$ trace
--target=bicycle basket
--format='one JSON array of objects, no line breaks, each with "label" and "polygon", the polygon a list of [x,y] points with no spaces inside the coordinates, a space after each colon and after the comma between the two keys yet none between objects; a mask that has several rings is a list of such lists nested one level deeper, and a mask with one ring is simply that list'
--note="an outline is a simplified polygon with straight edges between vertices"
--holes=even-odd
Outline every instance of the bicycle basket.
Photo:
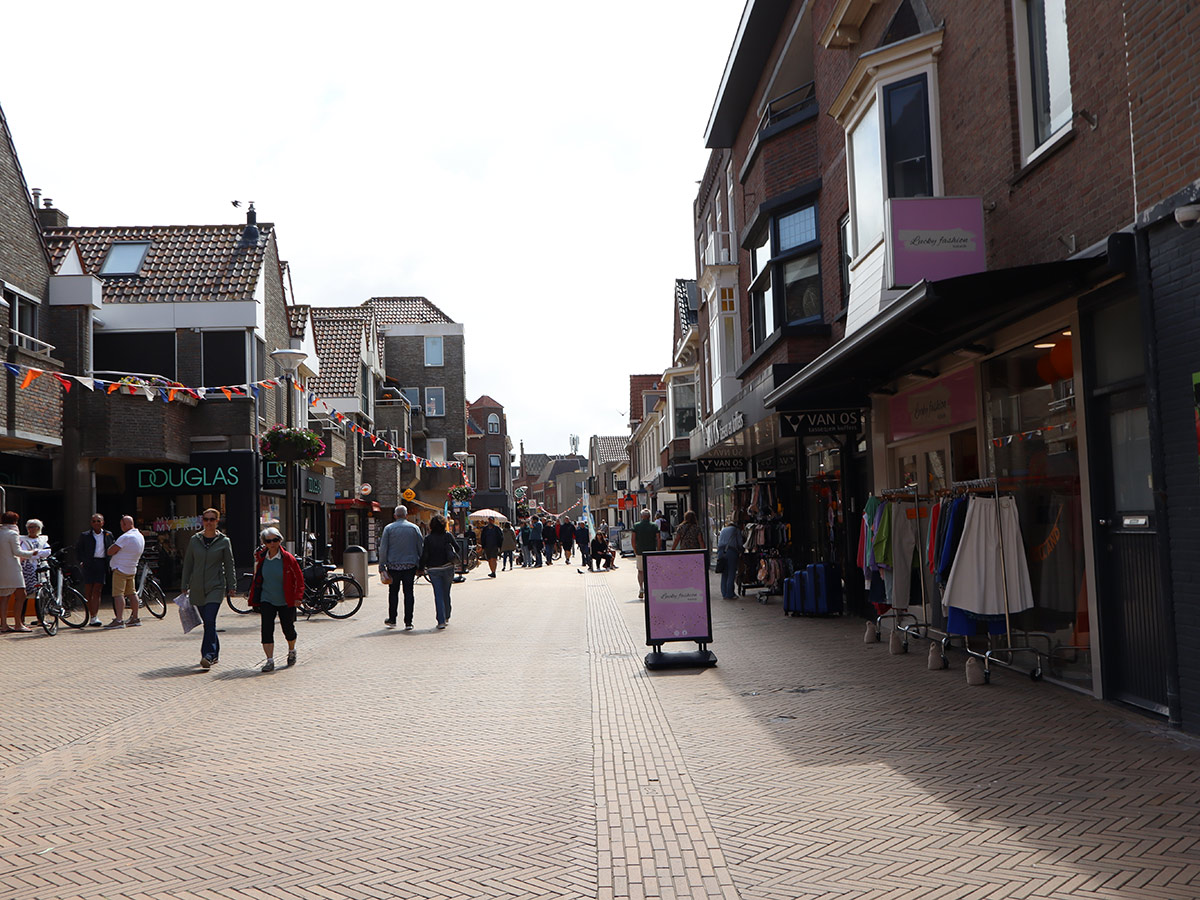
[{"label": "bicycle basket", "polygon": [[322,565],[311,565],[303,568],[303,575],[306,586],[311,587],[315,587],[321,585],[326,579],[327,573],[326,568]]}]

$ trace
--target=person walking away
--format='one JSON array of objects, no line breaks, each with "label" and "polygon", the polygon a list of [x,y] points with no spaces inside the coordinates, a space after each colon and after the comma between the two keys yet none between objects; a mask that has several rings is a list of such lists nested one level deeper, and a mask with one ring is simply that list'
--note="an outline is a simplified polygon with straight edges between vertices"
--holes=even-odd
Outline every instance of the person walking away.
[{"label": "person walking away", "polygon": [[274,624],[277,616],[288,647],[286,663],[290,667],[296,663],[296,611],[304,592],[304,579],[301,567],[295,556],[282,548],[282,534],[275,527],[267,527],[260,534],[262,545],[255,553],[255,571],[247,598],[250,606],[258,610],[261,616],[261,640],[266,660],[260,670],[265,673],[275,669],[274,651]]},{"label": "person walking away", "polygon": [[548,516],[543,526],[543,539],[545,560],[547,565],[553,565],[553,553],[558,542],[557,523],[556,519]]},{"label": "person walking away", "polygon": [[671,537],[671,529],[668,521],[665,512],[660,511],[655,523],[660,532],[658,548],[660,550],[665,549]]},{"label": "person walking away", "polygon": [[[27,633],[32,630],[23,622],[26,604],[25,584],[20,561],[34,558],[39,551],[22,549],[20,545],[19,516],[15,511],[6,511],[0,518],[0,633],[17,632]],[[13,626],[9,628],[8,621],[9,614],[13,619]]]},{"label": "person walking away", "polygon": [[98,615],[102,593],[108,570],[108,550],[114,543],[113,535],[103,528],[104,516],[96,512],[91,518],[91,528],[80,535],[75,544],[76,560],[82,571],[82,577],[89,618],[88,626],[99,628],[102,624]]},{"label": "person walking away", "polygon": [[533,516],[530,528],[530,546],[531,552],[534,558],[534,568],[542,567],[543,537],[543,526],[537,516]]},{"label": "person walking away", "polygon": [[741,532],[733,521],[729,521],[719,534],[717,546],[717,560],[724,560],[724,569],[721,573],[721,590],[722,598],[728,600],[735,599],[735,580],[743,539]]},{"label": "person walking away", "polygon": [[[122,533],[108,550],[112,571],[114,618],[106,627],[111,628],[141,625],[136,590],[136,576],[138,565],[145,548],[145,538],[136,527],[132,516],[125,515],[120,522]],[[129,604],[130,616],[128,621],[123,620],[126,600]]]},{"label": "person walking away", "polygon": [[520,541],[523,567],[528,568],[532,566],[532,526],[529,520],[525,520],[520,529]]},{"label": "person walking away", "polygon": [[689,550],[704,549],[704,541],[702,532],[697,520],[696,512],[689,510],[684,513],[683,520],[675,532],[675,536],[670,548],[672,550],[680,549]]},{"label": "person walking away", "polygon": [[404,630],[412,630],[415,600],[413,586],[424,543],[424,537],[418,527],[407,519],[408,511],[406,506],[400,505],[394,508],[394,520],[385,527],[379,540],[378,549],[381,580],[388,582],[388,615],[384,622],[387,627],[394,627],[397,619],[399,592],[403,587],[404,607]]},{"label": "person walking away", "polygon": [[517,538],[512,525],[510,522],[505,522],[502,529],[501,552],[501,571],[507,570],[511,570],[513,566],[514,552],[517,547]]},{"label": "person walking away", "polygon": [[453,580],[455,567],[459,554],[457,543],[452,536],[446,533],[446,520],[439,514],[435,514],[430,520],[430,533],[425,541],[420,560],[418,570],[427,574],[433,589],[438,630],[444,629],[449,622],[451,615],[450,591]]},{"label": "person walking away", "polygon": [[227,536],[218,530],[220,511],[211,508],[202,511],[202,530],[193,535],[186,549],[182,568],[181,590],[188,594],[189,601],[200,614],[203,625],[200,666],[207,669],[219,660],[219,642],[216,629],[216,621],[223,598],[236,589],[236,576],[231,542]]},{"label": "person walking away", "polygon": [[37,568],[39,560],[47,558],[51,552],[48,539],[42,532],[43,524],[39,519],[31,518],[26,521],[27,534],[19,539],[19,545],[23,551],[36,551],[36,556],[20,561],[27,597],[35,595],[37,587]]},{"label": "person walking away", "polygon": [[486,524],[480,532],[480,545],[490,568],[489,577],[495,578],[498,559],[503,541],[503,535],[500,529],[496,524],[494,517],[489,517]]},{"label": "person walking away", "polygon": [[590,563],[589,532],[586,523],[582,520],[574,527],[575,541],[579,548],[582,567],[590,569]]},{"label": "person walking away", "polygon": [[559,541],[563,550],[563,555],[565,563],[570,563],[574,545],[574,529],[567,517],[564,516],[558,528]]},{"label": "person walking away", "polygon": [[632,544],[635,551],[639,589],[638,598],[643,600],[645,593],[644,553],[658,550],[660,531],[657,525],[651,521],[651,514],[649,508],[643,508],[639,522],[632,527]]}]

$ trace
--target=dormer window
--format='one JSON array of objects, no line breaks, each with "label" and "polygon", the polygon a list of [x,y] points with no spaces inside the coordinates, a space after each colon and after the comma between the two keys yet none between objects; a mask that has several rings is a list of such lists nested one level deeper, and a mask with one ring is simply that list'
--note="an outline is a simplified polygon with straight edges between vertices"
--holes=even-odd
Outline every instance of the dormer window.
[{"label": "dormer window", "polygon": [[100,276],[125,276],[138,274],[150,246],[150,242],[113,242],[100,270]]}]

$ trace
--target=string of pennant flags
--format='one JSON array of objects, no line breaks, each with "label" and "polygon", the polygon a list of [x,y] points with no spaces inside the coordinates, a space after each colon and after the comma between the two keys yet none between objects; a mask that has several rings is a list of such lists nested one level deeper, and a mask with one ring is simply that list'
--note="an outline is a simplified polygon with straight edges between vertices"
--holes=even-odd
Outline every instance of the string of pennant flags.
[{"label": "string of pennant flags", "polygon": [[1074,428],[1074,423],[1063,423],[1041,427],[1031,430],[991,438],[993,446],[999,448],[1008,446],[1015,442],[1022,442],[1031,440],[1035,438],[1045,436],[1049,437],[1057,433],[1065,432]]},{"label": "string of pennant flags", "polygon": [[[252,397],[257,400],[262,390],[286,389],[287,381],[280,377],[234,385],[225,385],[214,387],[192,387],[175,384],[160,385],[129,379],[114,381],[88,376],[69,374],[5,362],[4,369],[18,380],[18,389],[25,390],[39,377],[49,376],[60,384],[65,393],[69,393],[75,383],[87,390],[107,394],[122,393],[133,396],[141,395],[151,402],[158,398],[165,403],[175,401],[178,396],[185,395],[199,401],[223,399],[231,400],[235,397]],[[359,425],[302,385],[292,382],[293,389],[304,396],[308,407],[320,409],[349,430],[370,440],[376,448],[382,444],[384,450],[395,453],[400,459],[413,462],[421,467],[440,468],[458,468],[466,478],[465,466],[457,461],[434,460],[421,457],[404,448],[395,446],[381,436]]]}]

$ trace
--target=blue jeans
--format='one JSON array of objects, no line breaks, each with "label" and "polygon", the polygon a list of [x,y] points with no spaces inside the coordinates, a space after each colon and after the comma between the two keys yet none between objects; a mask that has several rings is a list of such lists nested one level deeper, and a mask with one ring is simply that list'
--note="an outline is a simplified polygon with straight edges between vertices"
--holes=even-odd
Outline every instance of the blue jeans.
[{"label": "blue jeans", "polygon": [[725,559],[725,571],[721,573],[721,592],[723,598],[728,599],[735,596],[737,567],[740,553],[736,547],[728,547],[719,551],[719,558]]},{"label": "blue jeans", "polygon": [[213,602],[198,606],[197,609],[202,619],[203,631],[201,650],[202,657],[207,657],[216,661],[219,655],[219,642],[216,629],[216,620],[221,606],[220,602]]},{"label": "blue jeans", "polygon": [[513,552],[514,551],[508,550],[502,552],[501,557],[502,568],[512,568],[514,559]]},{"label": "blue jeans", "polygon": [[449,620],[451,611],[450,596],[451,587],[454,575],[454,565],[438,567],[432,567],[426,571],[433,590],[436,616],[438,624],[443,624]]}]

